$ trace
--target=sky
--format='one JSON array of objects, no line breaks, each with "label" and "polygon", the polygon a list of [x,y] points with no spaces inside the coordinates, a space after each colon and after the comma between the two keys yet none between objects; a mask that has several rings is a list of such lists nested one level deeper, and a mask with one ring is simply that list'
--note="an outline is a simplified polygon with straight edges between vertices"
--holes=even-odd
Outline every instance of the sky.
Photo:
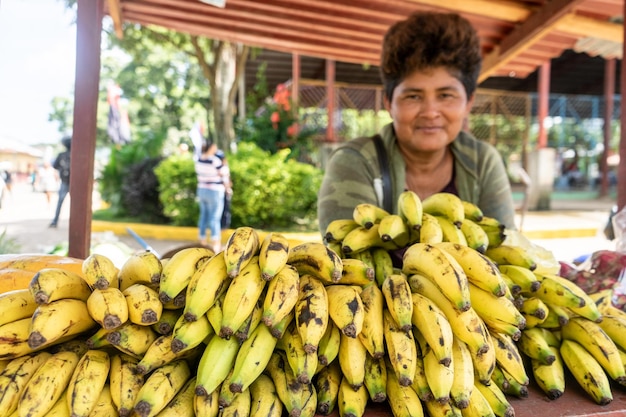
[{"label": "sky", "polygon": [[76,33],[74,21],[74,13],[65,9],[64,2],[57,0],[0,0],[0,138],[31,145],[46,143],[57,143],[64,135],[58,131],[57,123],[48,122],[48,116],[51,111],[51,101],[54,96],[71,97],[73,93],[75,66],[75,55]]}]

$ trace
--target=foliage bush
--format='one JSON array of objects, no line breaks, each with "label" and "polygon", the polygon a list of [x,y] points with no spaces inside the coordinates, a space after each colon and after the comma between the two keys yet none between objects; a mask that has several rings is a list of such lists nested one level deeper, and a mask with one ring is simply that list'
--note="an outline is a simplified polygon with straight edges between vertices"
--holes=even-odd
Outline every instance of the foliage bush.
[{"label": "foliage bush", "polygon": [[180,226],[191,226],[197,224],[197,220],[199,215],[199,209],[196,200],[196,193],[197,181],[194,166],[194,162],[190,155],[173,155],[163,160],[160,164],[155,167],[154,171],[159,183],[158,189],[159,193],[159,199],[163,207],[163,214],[170,220],[173,225]]},{"label": "foliage bush", "polygon": [[163,206],[160,201],[158,188],[159,182],[154,172],[154,168],[163,160],[160,156],[153,158],[146,158],[139,162],[129,166],[122,182],[122,199],[121,203],[127,213],[143,222],[154,223],[163,223],[167,221],[167,217],[163,213]]}]

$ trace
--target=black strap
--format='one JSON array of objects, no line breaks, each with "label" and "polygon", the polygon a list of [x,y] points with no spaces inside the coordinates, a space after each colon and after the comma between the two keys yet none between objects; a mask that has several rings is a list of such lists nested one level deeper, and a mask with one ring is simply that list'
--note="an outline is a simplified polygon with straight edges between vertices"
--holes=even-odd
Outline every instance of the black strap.
[{"label": "black strap", "polygon": [[377,134],[373,138],[376,148],[380,167],[383,190],[383,208],[390,213],[392,212],[392,191],[388,160],[387,155],[381,136]]}]

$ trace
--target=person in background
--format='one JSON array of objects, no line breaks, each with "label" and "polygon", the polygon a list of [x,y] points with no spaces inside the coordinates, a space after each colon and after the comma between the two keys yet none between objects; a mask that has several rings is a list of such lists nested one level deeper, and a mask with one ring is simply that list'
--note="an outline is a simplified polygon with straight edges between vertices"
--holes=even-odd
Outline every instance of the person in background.
[{"label": "person in background", "polygon": [[70,166],[71,144],[71,137],[65,137],[62,139],[62,143],[66,150],[58,154],[52,166],[57,170],[61,182],[58,194],[58,199],[55,214],[53,219],[49,226],[49,227],[53,228],[57,227],[60,214],[64,200],[69,192],[70,176]]},{"label": "person in background", "polygon": [[52,206],[51,205],[52,194],[59,190],[59,176],[57,171],[53,167],[50,161],[46,160],[43,164],[37,171],[35,181],[35,188],[36,190],[45,194],[48,207]]},{"label": "person in background", "polygon": [[[383,39],[380,69],[384,93],[384,104],[393,121],[379,131],[390,168],[391,204],[395,212],[399,193],[411,189],[423,200],[433,194],[445,191],[458,195],[461,199],[477,204],[487,216],[495,217],[510,228],[515,228],[513,199],[505,166],[497,150],[489,144],[478,140],[463,129],[473,104],[481,62],[481,49],[476,31],[467,20],[456,14],[428,12],[416,12],[404,20],[391,25]],[[351,219],[356,204],[369,203],[384,207],[382,199],[383,191],[377,149],[372,137],[362,137],[347,142],[331,153],[318,196],[318,222],[322,234],[333,219]]]},{"label": "person in background", "polygon": [[[225,164],[223,154],[218,153],[217,145],[210,139],[205,139],[201,149],[201,153],[199,157],[195,162],[195,169],[197,177],[197,195],[200,211],[198,223],[200,244],[211,247],[216,253],[221,251],[221,222],[224,206],[224,201],[227,188],[230,189],[230,178],[228,166]],[[207,227],[210,231],[210,242],[207,241]]]}]

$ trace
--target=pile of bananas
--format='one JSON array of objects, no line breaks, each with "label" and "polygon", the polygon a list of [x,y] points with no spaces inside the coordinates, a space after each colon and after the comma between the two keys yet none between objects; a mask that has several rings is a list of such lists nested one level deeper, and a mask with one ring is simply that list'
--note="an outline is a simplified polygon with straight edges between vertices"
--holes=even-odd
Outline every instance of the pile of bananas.
[{"label": "pile of bananas", "polygon": [[[625,384],[626,314],[611,305],[609,293],[587,295],[571,282],[554,274],[535,272],[535,259],[519,247],[504,245],[505,229],[496,220],[483,217],[479,209],[448,194],[438,194],[423,201],[410,191],[400,196],[398,215],[365,204],[355,208],[354,218],[330,223],[323,242],[291,243],[280,233],[259,234],[251,227],[236,228],[218,255],[205,248],[187,248],[162,261],[150,252],[134,253],[119,270],[105,256],[94,254],[72,267],[47,263],[33,274],[25,287],[0,294],[0,416],[281,416],[300,417],[335,414],[350,417],[362,417],[370,403],[386,403],[394,416],[514,416],[508,396],[526,397],[531,375],[551,400],[563,395],[567,368],[596,402],[604,405],[612,400],[610,380]],[[402,265],[394,267],[390,252],[402,257]],[[445,218],[454,229],[444,233]]]}]

